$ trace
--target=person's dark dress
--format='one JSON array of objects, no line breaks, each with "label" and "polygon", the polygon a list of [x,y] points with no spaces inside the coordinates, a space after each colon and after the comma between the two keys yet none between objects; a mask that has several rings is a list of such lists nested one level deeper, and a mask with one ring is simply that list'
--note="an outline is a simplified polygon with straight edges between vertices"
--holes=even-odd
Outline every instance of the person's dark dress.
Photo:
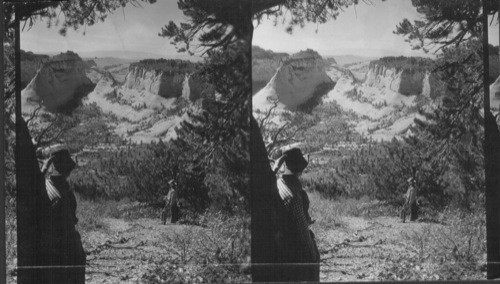
[{"label": "person's dark dress", "polygon": [[[81,241],[81,238],[75,227],[77,222],[76,211],[77,202],[74,195],[70,188],[66,179],[62,176],[51,176],[47,182],[52,184],[58,193],[59,197],[52,199],[46,209],[44,216],[45,223],[42,231],[41,246],[44,257],[43,264],[50,267],[43,269],[41,283],[85,283],[85,268],[86,258]],[[47,193],[50,195],[50,188]]]},{"label": "person's dark dress", "polygon": [[[288,250],[286,262],[292,264],[293,268],[289,270],[288,276],[290,281],[319,281],[319,253],[313,235],[308,228],[309,222],[304,211],[304,203],[301,191],[303,191],[302,186],[298,178],[294,175],[283,175],[277,182],[279,194],[283,200],[288,216],[287,229],[286,236],[282,239],[287,243],[282,246]],[[288,281],[286,278],[284,281]]]}]

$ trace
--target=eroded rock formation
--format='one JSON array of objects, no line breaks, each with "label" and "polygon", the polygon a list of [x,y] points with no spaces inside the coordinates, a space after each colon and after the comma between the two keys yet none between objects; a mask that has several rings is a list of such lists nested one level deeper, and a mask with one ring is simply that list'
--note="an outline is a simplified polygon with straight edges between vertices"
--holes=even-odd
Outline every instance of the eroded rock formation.
[{"label": "eroded rock formation", "polygon": [[85,64],[78,55],[70,51],[57,55],[41,65],[35,76],[28,85],[22,92],[22,109],[24,113],[28,113],[41,104],[45,109],[52,112],[61,110],[65,108],[67,104],[83,96],[93,88],[93,84],[85,74]]},{"label": "eroded rock formation", "polygon": [[286,59],[278,69],[267,85],[253,97],[254,109],[265,109],[273,100],[277,100],[286,107],[293,108],[297,107],[305,103],[312,98],[318,86],[325,83],[332,83],[332,79],[326,74],[326,69],[327,65],[320,55],[314,51],[309,49],[293,55]]}]

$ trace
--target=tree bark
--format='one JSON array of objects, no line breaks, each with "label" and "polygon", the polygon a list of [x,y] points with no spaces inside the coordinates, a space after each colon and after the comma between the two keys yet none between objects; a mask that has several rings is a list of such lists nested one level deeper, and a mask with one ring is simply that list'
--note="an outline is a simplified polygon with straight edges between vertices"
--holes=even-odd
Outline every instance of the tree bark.
[{"label": "tree bark", "polygon": [[[22,117],[21,108],[20,41],[20,17],[16,12],[15,37],[16,50],[15,83],[16,88],[15,92],[16,104],[15,110],[16,122],[16,142],[15,149],[16,171],[17,229],[17,247],[18,283],[38,283],[43,269],[38,268],[47,258],[41,253],[40,242],[43,236],[42,229],[48,225],[44,222],[51,222],[45,216],[44,212],[46,212],[50,202],[45,192],[45,188],[44,177],[40,170],[36,154],[36,150],[32,142],[30,134],[26,123]],[[15,6],[16,11],[22,8],[19,6]]]},{"label": "tree bark", "polygon": [[251,118],[251,141],[250,148],[251,170],[251,197],[252,219],[251,229],[252,233],[251,243],[252,257],[252,280],[257,282],[272,281],[279,281],[285,279],[287,274],[286,267],[279,264],[286,262],[283,252],[278,248],[283,245],[279,243],[279,236],[286,237],[285,230],[285,210],[278,194],[276,182],[276,178],[271,168],[261,133],[255,118]]},{"label": "tree bark", "polygon": [[[489,66],[488,29],[483,28],[483,49],[484,73],[484,100],[485,130],[484,156],[485,164],[485,178],[486,216],[487,238],[487,279],[493,279],[500,278],[500,210],[498,210],[498,204],[500,204],[500,132],[494,116],[490,110],[489,77]],[[482,19],[483,26],[488,27],[487,13],[484,13]],[[483,11],[486,11],[486,1],[483,1]]]},{"label": "tree bark", "polygon": [[487,279],[494,279],[500,278],[500,210],[498,210],[498,204],[500,204],[500,132],[494,116],[489,111],[486,115],[485,126],[485,160],[486,182],[486,215],[487,237],[487,259],[488,263],[487,270]]}]

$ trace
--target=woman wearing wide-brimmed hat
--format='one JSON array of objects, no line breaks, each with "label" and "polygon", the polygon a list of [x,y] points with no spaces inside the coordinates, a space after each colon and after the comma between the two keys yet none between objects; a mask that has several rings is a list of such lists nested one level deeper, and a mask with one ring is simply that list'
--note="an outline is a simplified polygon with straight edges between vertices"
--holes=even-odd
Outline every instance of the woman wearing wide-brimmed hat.
[{"label": "woman wearing wide-brimmed hat", "polygon": [[76,165],[70,155],[68,147],[63,144],[56,144],[41,150],[41,156],[48,158],[43,162],[42,171],[46,176],[45,184],[46,186],[46,197],[48,205],[44,211],[38,213],[43,214],[43,222],[41,230],[41,249],[45,258],[44,263],[47,267],[43,273],[44,283],[85,283],[85,267],[86,259],[80,236],[75,227],[77,223],[76,210],[77,205],[75,196],[70,187],[67,179]]},{"label": "woman wearing wide-brimmed hat", "polygon": [[279,159],[277,168],[284,166],[283,174],[279,178],[277,182],[278,191],[286,209],[288,217],[286,236],[283,236],[283,246],[287,251],[287,262],[294,266],[290,270],[290,274],[286,276],[292,281],[319,281],[319,254],[313,234],[309,229],[310,221],[307,217],[308,215],[304,206],[307,196],[302,195],[303,190],[299,177],[306,167],[308,163],[304,158],[300,149],[294,148],[284,152],[282,157]]}]

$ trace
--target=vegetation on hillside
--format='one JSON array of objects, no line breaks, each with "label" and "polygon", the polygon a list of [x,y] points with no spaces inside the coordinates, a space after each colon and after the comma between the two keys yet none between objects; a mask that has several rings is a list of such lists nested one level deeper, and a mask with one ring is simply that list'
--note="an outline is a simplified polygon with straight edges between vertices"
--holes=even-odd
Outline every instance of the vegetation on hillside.
[{"label": "vegetation on hillside", "polygon": [[404,72],[408,72],[412,74],[415,73],[424,73],[432,70],[433,65],[434,61],[432,59],[420,57],[407,57],[403,56],[395,57],[389,56],[391,57],[383,57],[379,59],[370,62],[369,68],[373,68],[376,66],[383,66],[387,68],[393,68],[399,71],[403,70]]},{"label": "vegetation on hillside", "polygon": [[163,72],[170,75],[191,73],[199,67],[200,63],[194,63],[190,61],[177,59],[166,59],[160,58],[162,59],[145,59],[138,62],[132,63],[129,65],[129,69],[140,68],[149,71],[151,70],[159,72]]},{"label": "vegetation on hillside", "polygon": [[271,50],[267,50],[262,48],[258,46],[253,45],[252,48],[252,60],[262,59],[279,60],[283,59],[289,56],[289,54],[288,53],[280,52],[275,52]]},{"label": "vegetation on hillside", "polygon": [[25,51],[21,49],[20,51],[21,65],[21,88],[24,89],[35,75],[38,70],[41,66],[41,64],[48,61],[50,57],[47,55],[34,54],[34,53],[29,51]]}]

